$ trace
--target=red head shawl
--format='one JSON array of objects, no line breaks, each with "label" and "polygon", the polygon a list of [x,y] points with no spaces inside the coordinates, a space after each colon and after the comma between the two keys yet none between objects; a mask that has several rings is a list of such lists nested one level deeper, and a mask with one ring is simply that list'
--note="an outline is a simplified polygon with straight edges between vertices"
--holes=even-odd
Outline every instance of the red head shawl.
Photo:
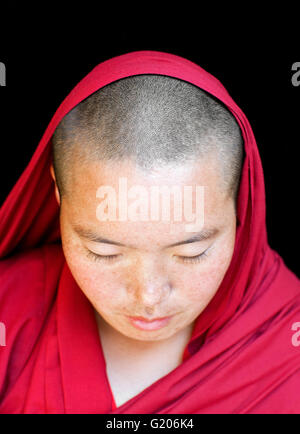
[{"label": "red head shawl", "polygon": [[[237,205],[238,221],[235,248],[231,263],[215,296],[196,321],[192,337],[186,349],[184,362],[173,371],[118,408],[115,413],[211,413],[300,412],[300,348],[292,343],[292,325],[300,321],[300,291],[298,278],[288,269],[279,255],[268,246],[265,218],[265,196],[263,170],[253,132],[246,117],[219,81],[196,64],[172,54],[152,51],[133,52],[110,59],[96,66],[71,92],[57,110],[43,136],[30,162],[2,206],[0,214],[0,254],[3,264],[10,264],[15,254],[33,248],[59,241],[59,209],[54,196],[54,185],[49,169],[51,162],[51,137],[58,124],[67,113],[84,99],[107,84],[126,77],[142,74],[158,74],[177,78],[195,85],[218,98],[232,112],[241,128],[244,140],[245,156]],[[39,321],[39,325],[47,328],[47,343],[45,352],[49,365],[32,365],[32,380],[24,379],[31,368],[20,368],[14,375],[15,386],[10,386],[11,394],[14,388],[27,398],[21,411],[30,412],[110,413],[111,401],[103,356],[96,344],[97,329],[90,316],[86,315],[90,308],[86,298],[77,287],[62,254],[47,253],[49,265],[45,278],[45,289],[55,297],[51,285],[59,288],[57,299],[53,298],[44,317],[48,322]],[[30,299],[31,288],[26,280],[19,279],[18,283]],[[84,322],[70,330],[67,323],[82,317]],[[7,411],[13,406],[7,397],[0,410]],[[28,334],[27,346],[20,344],[23,349],[34,345]],[[59,375],[48,366],[58,366]],[[36,358],[40,357],[42,349],[38,349]],[[7,265],[2,265],[6,278]],[[12,354],[8,343],[7,354]],[[11,356],[6,356],[9,366]],[[4,277],[4,287],[8,285]],[[13,287],[9,290],[19,292]]]}]

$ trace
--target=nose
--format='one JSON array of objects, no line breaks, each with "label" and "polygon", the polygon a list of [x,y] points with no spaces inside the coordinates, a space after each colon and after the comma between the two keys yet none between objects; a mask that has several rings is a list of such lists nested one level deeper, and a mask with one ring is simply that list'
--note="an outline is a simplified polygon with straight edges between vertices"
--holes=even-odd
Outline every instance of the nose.
[{"label": "nose", "polygon": [[167,271],[163,264],[159,263],[160,261],[156,259],[147,258],[147,259],[140,261],[136,265],[134,273],[131,277],[128,289],[135,294],[135,300],[141,306],[150,314],[155,307],[155,306],[160,304],[168,298],[172,289],[172,286],[168,278]]}]

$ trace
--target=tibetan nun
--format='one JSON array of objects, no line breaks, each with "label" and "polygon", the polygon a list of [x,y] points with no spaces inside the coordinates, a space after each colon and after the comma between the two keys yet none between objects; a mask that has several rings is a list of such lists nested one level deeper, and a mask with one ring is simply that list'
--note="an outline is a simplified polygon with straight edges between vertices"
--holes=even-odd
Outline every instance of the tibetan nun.
[{"label": "tibetan nun", "polygon": [[264,177],[257,145],[247,118],[219,81],[199,66],[186,59],[165,52],[141,51],[124,54],[99,64],[75,87],[58,108],[27,166],[0,210],[0,319],[5,336],[0,347],[0,413],[35,414],[73,413],[134,414],[209,414],[300,413],[300,281],[268,243],[266,227]]}]

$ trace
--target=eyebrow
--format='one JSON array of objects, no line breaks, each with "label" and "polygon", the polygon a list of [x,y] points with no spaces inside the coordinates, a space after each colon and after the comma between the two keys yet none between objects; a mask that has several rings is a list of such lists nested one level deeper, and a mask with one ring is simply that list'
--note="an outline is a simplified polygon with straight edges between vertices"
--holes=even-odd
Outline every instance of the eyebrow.
[{"label": "eyebrow", "polygon": [[[129,247],[134,248],[134,246],[126,245],[116,241],[101,237],[97,234],[91,230],[82,228],[80,225],[73,226],[75,231],[80,237],[85,238],[89,240],[94,242],[115,245],[123,247]],[[185,240],[173,243],[167,246],[165,246],[166,248],[173,247],[185,244],[203,241],[212,238],[218,234],[220,230],[217,228],[211,228],[209,229],[204,229],[191,237]]]}]

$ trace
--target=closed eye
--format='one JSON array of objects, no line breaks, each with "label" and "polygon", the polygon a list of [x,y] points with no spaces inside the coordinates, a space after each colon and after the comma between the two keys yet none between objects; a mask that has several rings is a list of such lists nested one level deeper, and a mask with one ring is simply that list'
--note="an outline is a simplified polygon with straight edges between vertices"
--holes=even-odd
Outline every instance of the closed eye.
[{"label": "closed eye", "polygon": [[184,263],[198,263],[203,260],[207,257],[207,255],[206,251],[205,251],[200,254],[195,256],[190,257],[186,256],[177,256],[178,259]]},{"label": "closed eye", "polygon": [[[87,256],[95,261],[102,261],[100,260],[107,261],[113,261],[117,259],[119,257],[123,255],[121,254],[107,255],[100,255],[88,250],[87,255]],[[207,253],[205,252],[209,249],[206,249],[205,251],[198,255],[189,257],[190,256],[176,256],[181,262],[186,263],[198,263],[203,260],[207,257]]]},{"label": "closed eye", "polygon": [[88,249],[87,256],[95,261],[102,261],[100,260],[108,261],[112,261],[116,259],[117,257],[121,256],[121,254],[107,255],[100,255],[93,252],[89,250]]}]

